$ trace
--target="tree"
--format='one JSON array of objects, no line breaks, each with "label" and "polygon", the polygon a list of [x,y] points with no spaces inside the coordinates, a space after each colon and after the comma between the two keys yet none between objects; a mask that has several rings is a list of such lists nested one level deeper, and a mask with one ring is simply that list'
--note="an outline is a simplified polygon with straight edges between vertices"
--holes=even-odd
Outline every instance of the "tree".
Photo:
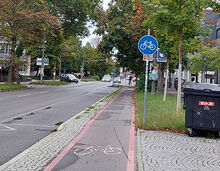
[{"label": "tree", "polygon": [[191,56],[189,56],[189,67],[192,72],[199,72],[204,71],[202,72],[211,71],[220,70],[220,49],[219,49],[216,47],[211,47],[203,44],[202,46],[202,43],[198,50],[198,52]]},{"label": "tree", "polygon": [[72,36],[68,38],[70,39],[65,40],[63,44],[62,45],[62,56],[61,54],[62,67],[65,71],[66,72],[70,72],[68,73],[75,72],[79,72],[80,70],[80,68],[83,64],[84,53],[82,47],[82,42],[79,40],[80,39],[74,36]]},{"label": "tree", "polygon": [[48,28],[55,26],[59,26],[60,22],[59,18],[55,17],[56,16],[51,15],[47,9],[47,4],[42,0],[36,1],[34,2],[26,0],[1,0],[0,3],[1,8],[0,9],[0,36],[4,38],[11,43],[11,53],[9,67],[8,82],[13,82],[12,75],[19,75],[15,73],[19,71],[12,71],[17,68],[14,67],[15,57],[15,51],[17,44],[21,41],[25,43],[39,42],[39,39],[41,32]]},{"label": "tree", "polygon": [[145,12],[145,15],[148,16],[146,21],[151,28],[157,33],[154,34],[160,33],[164,33],[164,29],[168,36],[172,36],[174,40],[178,40],[178,58],[179,62],[178,71],[178,83],[177,106],[177,113],[181,112],[180,111],[181,105],[181,75],[182,71],[183,51],[183,43],[187,43],[197,36],[201,27],[202,10],[210,5],[210,3],[215,1],[209,0],[173,0],[175,1],[165,0],[152,1],[150,0],[145,1],[141,0],[136,1],[141,4]]},{"label": "tree", "polygon": [[134,10],[133,1],[131,0],[126,1],[122,0],[114,0],[111,1],[109,10],[105,11],[99,11],[100,15],[99,16],[98,29],[96,33],[103,34],[103,39],[99,47],[100,50],[110,55],[114,55],[116,57],[117,61],[121,67],[127,68],[128,70],[133,72],[137,75],[144,73],[144,66],[143,57],[139,51],[137,46],[139,38],[143,35],[147,33],[147,29],[143,29],[142,23],[144,16],[140,16],[136,15],[138,10]]},{"label": "tree", "polygon": [[101,0],[58,0],[45,0],[48,2],[50,10],[53,14],[60,18],[63,24],[62,25],[64,35],[66,39],[70,36],[76,36],[78,35],[83,36],[88,35],[88,29],[85,24],[89,21],[95,21],[97,18],[96,8],[99,7]]},{"label": "tree", "polygon": [[99,78],[103,77],[104,74],[110,74],[112,70],[115,66],[115,64],[111,58],[110,57],[110,56],[104,53],[100,52],[97,48],[93,48],[90,44],[88,44],[83,48],[85,52],[85,65],[87,72],[88,72],[93,76],[99,76]]}]

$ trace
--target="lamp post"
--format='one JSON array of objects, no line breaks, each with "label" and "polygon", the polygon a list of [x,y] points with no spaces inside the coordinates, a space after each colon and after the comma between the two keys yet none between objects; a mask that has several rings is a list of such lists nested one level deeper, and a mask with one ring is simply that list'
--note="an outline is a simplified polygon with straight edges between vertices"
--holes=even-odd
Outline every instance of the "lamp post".
[{"label": "lamp post", "polygon": [[40,74],[41,72],[40,77],[41,82],[43,80],[44,70],[44,63],[45,49],[45,45],[46,41],[45,38],[45,34],[43,40],[42,53],[42,59],[41,66],[41,70]]}]

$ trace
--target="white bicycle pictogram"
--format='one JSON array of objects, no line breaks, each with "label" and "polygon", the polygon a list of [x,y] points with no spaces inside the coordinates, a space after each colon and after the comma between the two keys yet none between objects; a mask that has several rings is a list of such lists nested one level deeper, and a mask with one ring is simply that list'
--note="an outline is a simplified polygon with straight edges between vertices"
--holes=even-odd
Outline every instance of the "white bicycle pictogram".
[{"label": "white bicycle pictogram", "polygon": [[87,155],[93,152],[94,151],[100,151],[106,154],[107,155],[116,155],[121,153],[121,149],[116,147],[111,147],[110,145],[106,147],[101,149],[102,150],[99,150],[93,146],[90,146],[84,149],[76,149],[74,152],[74,154],[79,155]]},{"label": "white bicycle pictogram", "polygon": [[142,50],[146,50],[144,49],[148,48],[153,51],[154,49],[155,51],[156,47],[153,43],[152,45],[152,41],[149,42],[145,41],[144,43],[140,45],[140,49]]}]

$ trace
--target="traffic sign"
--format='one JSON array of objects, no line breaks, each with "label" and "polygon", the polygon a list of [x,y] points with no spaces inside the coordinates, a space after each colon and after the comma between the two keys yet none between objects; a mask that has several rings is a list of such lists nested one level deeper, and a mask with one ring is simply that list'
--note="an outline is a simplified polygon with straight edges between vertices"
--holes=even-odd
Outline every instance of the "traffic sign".
[{"label": "traffic sign", "polygon": [[161,53],[159,47],[158,49],[157,62],[167,62],[167,60],[166,53]]},{"label": "traffic sign", "polygon": [[[35,65],[40,66],[42,65],[42,58],[37,58],[37,63],[36,61],[37,64]],[[44,66],[45,66],[49,65],[49,58],[44,58]]]},{"label": "traffic sign", "polygon": [[150,61],[153,61],[153,55],[143,55],[143,61],[148,61],[146,60]]},{"label": "traffic sign", "polygon": [[148,36],[144,36],[139,40],[138,44],[138,48],[142,54],[149,55],[150,55],[154,54],[157,50],[158,46],[158,42],[157,42],[156,38],[155,38],[152,36],[146,35]]}]

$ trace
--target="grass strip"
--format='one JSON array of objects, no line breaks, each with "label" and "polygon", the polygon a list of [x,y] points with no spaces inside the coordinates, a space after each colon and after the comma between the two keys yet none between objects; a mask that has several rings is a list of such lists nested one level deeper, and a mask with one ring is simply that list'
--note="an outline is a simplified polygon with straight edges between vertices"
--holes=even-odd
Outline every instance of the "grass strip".
[{"label": "grass strip", "polygon": [[63,85],[68,85],[69,83],[68,82],[54,81],[38,81],[36,82],[32,82],[29,84],[40,85],[52,85],[56,86]]},{"label": "grass strip", "polygon": [[0,91],[5,91],[14,90],[18,89],[27,88],[27,86],[19,84],[10,84],[6,83],[8,84],[0,84]]},{"label": "grass strip", "polygon": [[161,94],[157,94],[154,96],[150,96],[152,95],[148,94],[147,99],[146,118],[146,122],[144,126],[142,126],[143,121],[144,105],[144,92],[136,91],[135,94],[135,100],[137,113],[138,113],[136,121],[136,126],[140,128],[148,129],[153,130],[163,130],[177,132],[185,132],[185,113],[182,109],[180,114],[176,114],[176,97],[172,95],[167,94],[167,99],[164,103],[163,99],[163,95]]},{"label": "grass strip", "polygon": [[80,81],[89,82],[98,81],[95,79],[91,79],[93,78],[89,79],[83,79]]},{"label": "grass strip", "polygon": [[118,88],[117,90],[110,94],[100,101],[101,102],[107,102],[114,98],[122,89],[123,88]]}]

